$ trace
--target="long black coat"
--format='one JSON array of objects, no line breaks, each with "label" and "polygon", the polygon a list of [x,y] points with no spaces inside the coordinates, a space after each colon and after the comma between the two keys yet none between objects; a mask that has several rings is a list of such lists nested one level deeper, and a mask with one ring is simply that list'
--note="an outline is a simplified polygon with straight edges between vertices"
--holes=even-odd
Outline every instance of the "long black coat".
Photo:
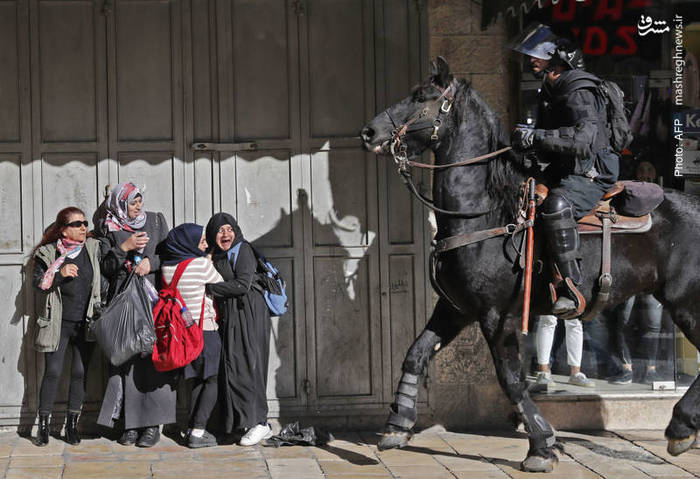
[{"label": "long black coat", "polygon": [[259,291],[251,287],[256,275],[257,260],[250,245],[245,242],[241,245],[234,267],[225,255],[215,256],[214,265],[223,278],[225,282],[207,285],[207,291],[218,298],[226,298],[217,300],[218,311],[221,315],[219,331],[222,337],[223,355],[220,372],[220,398],[225,416],[225,432],[229,433],[238,428],[247,428],[266,421],[268,411],[266,394],[270,335],[270,314],[263,296]]},{"label": "long black coat", "polygon": [[[163,373],[156,371],[150,357],[143,358],[137,357],[118,367],[112,367],[97,423],[112,428],[123,406],[124,428],[129,429],[172,423],[176,422],[176,372],[167,372]],[[110,282],[109,299],[113,296],[128,274],[123,266],[125,261],[133,258],[134,252],[125,253],[119,247],[132,233],[124,231],[108,232],[102,239],[102,272]],[[147,218],[144,227],[137,231],[145,231],[150,239],[141,256],[150,260],[151,270],[145,277],[155,285],[160,267],[159,246],[166,238],[169,230],[166,220],[161,213],[147,212]]]}]

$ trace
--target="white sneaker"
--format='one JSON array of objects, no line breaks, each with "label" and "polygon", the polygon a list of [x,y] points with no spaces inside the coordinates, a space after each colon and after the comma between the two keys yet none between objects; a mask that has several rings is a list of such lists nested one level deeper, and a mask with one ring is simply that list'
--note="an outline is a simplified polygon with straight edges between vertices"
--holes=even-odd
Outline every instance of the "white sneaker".
[{"label": "white sneaker", "polygon": [[590,379],[586,377],[584,373],[579,372],[575,375],[569,377],[569,384],[570,384],[582,387],[588,387],[592,388],[595,387],[595,383]]},{"label": "white sneaker", "polygon": [[248,430],[239,442],[239,445],[244,446],[252,446],[256,444],[265,439],[270,438],[273,434],[270,425],[266,423],[265,425],[258,424]]},{"label": "white sneaker", "polygon": [[551,372],[538,372],[536,382],[540,387],[544,386],[548,391],[554,390],[556,386],[554,381],[551,376]]}]

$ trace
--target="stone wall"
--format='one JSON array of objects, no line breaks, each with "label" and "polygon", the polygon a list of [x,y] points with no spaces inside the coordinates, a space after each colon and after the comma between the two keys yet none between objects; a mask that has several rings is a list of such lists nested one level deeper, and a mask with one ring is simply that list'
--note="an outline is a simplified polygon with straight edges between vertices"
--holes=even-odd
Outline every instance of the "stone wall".
[{"label": "stone wall", "polygon": [[515,98],[511,98],[509,82],[510,77],[509,68],[511,56],[506,46],[508,39],[506,24],[502,16],[487,29],[482,31],[480,27],[481,17],[481,6],[471,0],[429,0],[428,7],[429,42],[430,57],[434,58],[439,55],[445,57],[450,65],[452,71],[456,76],[469,80],[482,97],[497,113],[506,127],[510,126],[510,119],[515,119],[510,110]]},{"label": "stone wall", "polygon": [[[428,4],[429,48],[431,60],[440,55],[447,60],[455,76],[469,80],[482,97],[497,113],[506,128],[510,128],[515,113],[510,111],[516,103],[509,89],[511,58],[506,46],[508,38],[505,23],[502,17],[485,31],[480,29],[481,7],[471,0],[430,0]],[[492,360],[486,343],[477,324],[468,327],[448,346],[435,357],[433,369],[434,379],[432,386],[434,400],[432,405],[435,415],[432,419],[453,430],[469,428],[503,428],[509,425],[508,415],[513,411],[497,382]]]}]

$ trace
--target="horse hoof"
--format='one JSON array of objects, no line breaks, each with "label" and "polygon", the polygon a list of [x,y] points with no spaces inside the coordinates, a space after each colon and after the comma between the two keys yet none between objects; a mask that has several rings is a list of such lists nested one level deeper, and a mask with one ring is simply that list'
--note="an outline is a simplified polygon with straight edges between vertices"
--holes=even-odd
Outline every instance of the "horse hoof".
[{"label": "horse hoof", "polygon": [[385,432],[382,437],[380,441],[377,445],[378,450],[382,451],[385,450],[398,448],[402,448],[407,445],[411,437],[411,433],[404,431],[397,431],[393,432]]},{"label": "horse hoof", "polygon": [[696,443],[697,435],[693,434],[691,436],[684,438],[680,439],[676,439],[668,438],[667,452],[673,456],[677,456],[693,447]]},{"label": "horse hoof", "polygon": [[555,460],[551,458],[545,458],[540,456],[536,456],[528,456],[521,464],[521,470],[527,472],[531,472],[548,473],[553,471]]}]

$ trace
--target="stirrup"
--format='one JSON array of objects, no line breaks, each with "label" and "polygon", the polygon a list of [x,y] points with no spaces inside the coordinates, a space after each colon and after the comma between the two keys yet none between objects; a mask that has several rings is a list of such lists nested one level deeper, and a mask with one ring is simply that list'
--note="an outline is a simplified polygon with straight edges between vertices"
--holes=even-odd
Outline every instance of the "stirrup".
[{"label": "stirrup", "polygon": [[[573,304],[571,308],[563,311],[552,311],[553,314],[562,319],[574,319],[583,315],[586,307],[586,300],[569,277],[566,277],[563,282],[559,284],[559,287],[565,286],[568,293],[567,298],[571,300]],[[550,282],[549,287],[553,307],[559,298],[555,286]]]}]

